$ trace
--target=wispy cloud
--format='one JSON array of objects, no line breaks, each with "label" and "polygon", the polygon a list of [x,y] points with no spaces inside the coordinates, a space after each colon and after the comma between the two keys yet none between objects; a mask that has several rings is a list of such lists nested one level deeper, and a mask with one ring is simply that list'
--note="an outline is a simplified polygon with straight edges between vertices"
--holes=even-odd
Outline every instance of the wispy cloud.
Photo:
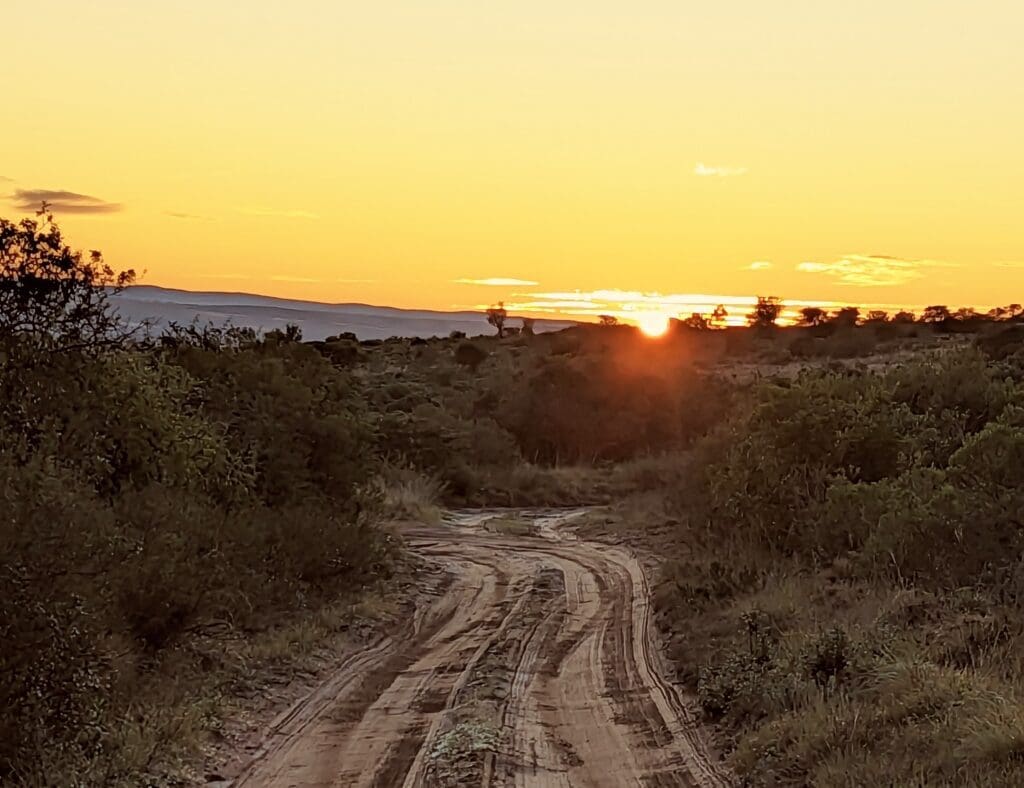
[{"label": "wispy cloud", "polygon": [[[617,313],[658,310],[670,314],[687,314],[697,311],[712,311],[719,303],[729,308],[740,308],[753,306],[756,302],[755,296],[744,296],[697,293],[669,293],[630,291],[615,289],[584,291],[531,292],[512,294],[516,307],[545,307],[556,310],[571,310],[576,314],[612,312]],[[786,301],[794,306],[817,305],[829,307],[837,305],[832,302]],[[507,303],[510,309],[514,304]]]},{"label": "wispy cloud", "polygon": [[745,267],[749,270],[759,271],[760,270],[767,270],[773,268],[773,263],[769,261],[753,261],[749,265]]},{"label": "wispy cloud", "polygon": [[1024,268],[1024,260],[1019,260],[1017,261],[1000,261],[993,263],[994,266],[1004,268]]},{"label": "wispy cloud", "polygon": [[34,189],[16,189],[12,197],[17,208],[26,211],[38,210],[44,201],[54,213],[101,214],[117,212],[123,208],[120,204],[109,202],[96,197],[64,190]]},{"label": "wispy cloud", "polygon": [[697,163],[694,170],[694,175],[701,177],[735,177],[747,174],[748,170],[746,167],[707,165],[703,163]]},{"label": "wispy cloud", "polygon": [[227,280],[249,280],[253,277],[243,274],[200,274],[200,278],[208,279]]},{"label": "wispy cloud", "polygon": [[164,211],[165,215],[176,219],[183,220],[213,221],[212,217],[181,212],[171,211]]},{"label": "wispy cloud", "polygon": [[241,213],[248,216],[265,217],[276,217],[283,218],[315,220],[320,218],[320,215],[309,211],[293,209],[279,209],[260,207],[244,207],[236,209]]},{"label": "wispy cloud", "polygon": [[511,287],[519,286],[524,287],[537,286],[539,282],[515,278],[496,277],[482,279],[462,278],[453,281],[457,283],[462,284],[482,286]]},{"label": "wispy cloud", "polygon": [[14,179],[8,176],[0,175],[0,182],[14,182]]},{"label": "wispy cloud", "polygon": [[269,278],[271,281],[295,283],[320,283],[324,281],[323,279],[285,275],[276,275]]},{"label": "wispy cloud", "polygon": [[797,270],[808,273],[821,274],[835,278],[838,284],[865,287],[892,286],[901,284],[921,278],[929,268],[954,267],[952,263],[926,259],[907,259],[883,255],[847,255],[840,259],[830,262],[805,261],[798,264]]}]

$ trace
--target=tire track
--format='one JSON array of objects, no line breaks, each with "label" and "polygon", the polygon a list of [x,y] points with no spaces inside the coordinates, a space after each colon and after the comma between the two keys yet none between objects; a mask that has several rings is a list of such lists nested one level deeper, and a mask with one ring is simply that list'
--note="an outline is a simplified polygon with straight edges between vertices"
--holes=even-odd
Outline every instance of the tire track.
[{"label": "tire track", "polygon": [[411,632],[392,635],[350,659],[330,680],[283,716],[269,729],[264,748],[233,784],[240,786],[403,788],[482,785],[498,788],[545,788],[577,786],[681,786],[709,788],[731,785],[729,777],[711,752],[694,715],[681,693],[664,678],[651,622],[648,585],[639,564],[627,550],[578,540],[560,527],[574,514],[550,511],[517,513],[534,519],[539,537],[513,537],[484,529],[493,512],[460,513],[441,526],[408,526],[404,532],[411,549],[448,570],[445,587],[418,610]]}]

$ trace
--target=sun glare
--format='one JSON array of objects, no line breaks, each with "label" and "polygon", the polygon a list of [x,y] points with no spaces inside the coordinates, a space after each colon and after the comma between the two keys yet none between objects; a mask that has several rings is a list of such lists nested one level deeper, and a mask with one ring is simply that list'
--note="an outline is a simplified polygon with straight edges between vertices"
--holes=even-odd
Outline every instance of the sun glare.
[{"label": "sun glare", "polygon": [[659,337],[665,334],[669,326],[669,317],[662,313],[649,313],[637,317],[637,325],[644,334],[649,337]]}]

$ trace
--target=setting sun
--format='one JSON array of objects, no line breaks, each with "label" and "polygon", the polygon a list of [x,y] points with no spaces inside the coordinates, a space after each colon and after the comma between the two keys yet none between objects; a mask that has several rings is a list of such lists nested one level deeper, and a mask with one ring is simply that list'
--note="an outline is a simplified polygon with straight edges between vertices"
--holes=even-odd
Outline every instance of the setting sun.
[{"label": "setting sun", "polygon": [[[895,304],[895,310],[946,303],[988,308],[1024,283],[1024,248],[1019,230],[1024,165],[1022,5],[1005,0],[957,3],[760,3],[750,0],[719,4],[652,2],[640,14],[627,3],[326,2],[246,4],[243,24],[236,3],[192,0],[171,4],[53,0],[43,13],[33,3],[4,3],[6,62],[34,64],[32,80],[9,80],[7,103],[22,110],[5,119],[0,172],[0,215],[31,215],[45,199],[80,246],[102,249],[112,267],[144,269],[143,284],[203,291],[241,291],[277,297],[459,311],[484,303],[539,303],[562,318],[556,293],[652,294],[675,316],[772,293],[786,300]],[[708,295],[709,307],[669,308],[694,292]],[[40,58],[40,29],[45,29],[47,57]],[[624,311],[614,302],[593,315]]]},{"label": "setting sun", "polygon": [[669,316],[663,313],[649,313],[637,317],[636,321],[639,328],[646,336],[653,337],[659,337],[665,334],[668,329],[669,323]]}]

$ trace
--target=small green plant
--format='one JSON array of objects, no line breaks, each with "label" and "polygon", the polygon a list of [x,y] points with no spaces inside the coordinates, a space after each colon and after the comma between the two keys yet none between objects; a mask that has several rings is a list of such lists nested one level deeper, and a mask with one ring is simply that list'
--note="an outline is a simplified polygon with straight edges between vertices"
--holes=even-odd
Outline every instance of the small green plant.
[{"label": "small green plant", "polygon": [[817,686],[826,692],[840,685],[850,665],[852,645],[845,631],[839,627],[832,627],[819,635],[809,646],[803,656],[804,668]]},{"label": "small green plant", "polygon": [[498,732],[492,725],[478,721],[464,721],[459,723],[438,738],[430,752],[430,757],[435,760],[453,760],[484,751],[494,751],[498,741]]}]

